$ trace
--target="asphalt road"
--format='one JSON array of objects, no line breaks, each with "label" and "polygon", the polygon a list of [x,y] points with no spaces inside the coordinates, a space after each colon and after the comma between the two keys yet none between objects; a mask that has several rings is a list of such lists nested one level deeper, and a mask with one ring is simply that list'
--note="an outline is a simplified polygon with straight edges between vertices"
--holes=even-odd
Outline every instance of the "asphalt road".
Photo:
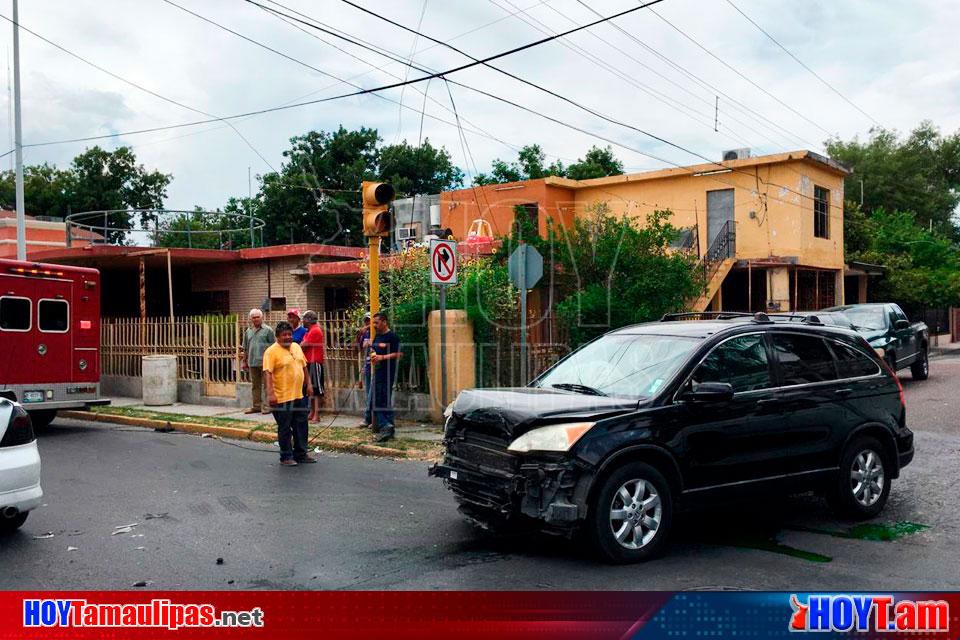
[{"label": "asphalt road", "polygon": [[[152,589],[706,589],[960,589],[959,517],[955,466],[960,452],[960,358],[934,360],[929,381],[914,382],[904,373],[910,425],[916,432],[917,459],[906,468],[877,524],[914,523],[929,527],[895,540],[878,542],[849,534],[850,524],[834,520],[821,501],[811,496],[778,499],[685,516],[676,523],[674,543],[665,557],[643,565],[620,567],[597,564],[575,544],[540,536],[494,537],[465,523],[455,510],[453,499],[437,480],[427,477],[425,463],[389,461],[348,455],[323,455],[318,465],[278,468],[275,449],[253,445],[247,449],[193,436],[60,420],[40,437],[46,505],[32,513],[22,532],[0,541],[0,589],[126,589],[142,582]],[[113,535],[116,527],[137,523],[129,532]]]}]

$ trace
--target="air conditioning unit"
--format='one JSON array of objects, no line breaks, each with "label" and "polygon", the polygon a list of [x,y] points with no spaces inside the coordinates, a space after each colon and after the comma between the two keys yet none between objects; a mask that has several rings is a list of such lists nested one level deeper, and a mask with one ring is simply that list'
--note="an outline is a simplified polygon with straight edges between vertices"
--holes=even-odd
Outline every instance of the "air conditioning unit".
[{"label": "air conditioning unit", "polygon": [[402,227],[397,229],[397,240],[409,240],[416,239],[416,228],[411,228]]},{"label": "air conditioning unit", "polygon": [[751,150],[748,148],[742,148],[738,149],[728,150],[722,153],[722,160],[724,161],[739,160],[749,158],[751,157]]}]

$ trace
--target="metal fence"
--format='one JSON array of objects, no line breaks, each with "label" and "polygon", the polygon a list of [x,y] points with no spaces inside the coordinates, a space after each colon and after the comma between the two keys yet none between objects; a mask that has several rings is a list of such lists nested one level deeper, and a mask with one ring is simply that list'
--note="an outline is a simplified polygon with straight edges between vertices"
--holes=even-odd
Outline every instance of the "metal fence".
[{"label": "metal fence", "polygon": [[[237,383],[249,382],[247,373],[239,366],[243,332],[247,326],[246,317],[210,315],[170,318],[104,318],[101,325],[101,366],[103,375],[138,377],[142,375],[142,355],[174,355],[177,359],[178,379],[203,382],[205,395],[235,397]],[[361,356],[356,344],[359,328],[342,313],[321,315],[320,325],[325,337],[325,382],[328,387],[346,389],[354,387],[360,377]],[[521,380],[520,354],[515,330],[497,331],[493,343],[477,345],[478,387],[523,386],[528,380]],[[404,391],[426,392],[430,386],[426,369],[427,347],[423,344],[404,344],[405,356],[398,369],[397,388]],[[527,370],[531,380],[569,352],[569,345],[558,342],[532,342],[527,349]],[[270,327],[286,317],[283,311],[266,313],[264,322]]]},{"label": "metal fence", "polygon": [[[144,355],[173,355],[177,357],[178,379],[204,382],[206,395],[233,396],[236,392],[236,384],[248,381],[247,373],[239,366],[243,332],[247,326],[246,318],[231,315],[170,318],[104,318],[101,325],[101,354],[102,374],[135,377],[142,376],[141,359]],[[319,319],[325,338],[325,376],[327,385],[336,388],[351,388],[359,377],[360,355],[355,345],[357,330],[343,314],[326,314]],[[271,325],[286,317],[283,312],[266,313],[265,323]]]}]

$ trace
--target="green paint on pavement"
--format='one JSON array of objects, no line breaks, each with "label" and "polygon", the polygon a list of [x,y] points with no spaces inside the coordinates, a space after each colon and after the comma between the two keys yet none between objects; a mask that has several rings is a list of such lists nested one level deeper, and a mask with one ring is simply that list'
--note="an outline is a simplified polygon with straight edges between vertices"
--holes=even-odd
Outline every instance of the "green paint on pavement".
[{"label": "green paint on pavement", "polygon": [[899,521],[892,524],[885,524],[867,523],[855,526],[843,531],[802,527],[791,527],[795,530],[828,535],[839,538],[876,541],[892,541],[931,528],[927,525],[905,521]]}]

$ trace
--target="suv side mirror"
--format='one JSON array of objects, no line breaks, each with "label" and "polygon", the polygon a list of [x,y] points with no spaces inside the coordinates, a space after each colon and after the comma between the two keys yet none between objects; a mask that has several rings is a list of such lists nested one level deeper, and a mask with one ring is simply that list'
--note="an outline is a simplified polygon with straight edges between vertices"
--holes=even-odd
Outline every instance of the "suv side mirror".
[{"label": "suv side mirror", "polygon": [[911,326],[909,320],[901,319],[897,319],[894,324],[894,328],[897,330],[907,329]]},{"label": "suv side mirror", "polygon": [[691,389],[684,392],[681,396],[682,400],[696,403],[717,402],[726,402],[732,400],[734,396],[734,391],[731,384],[722,382],[705,382],[697,385],[695,389]]}]

